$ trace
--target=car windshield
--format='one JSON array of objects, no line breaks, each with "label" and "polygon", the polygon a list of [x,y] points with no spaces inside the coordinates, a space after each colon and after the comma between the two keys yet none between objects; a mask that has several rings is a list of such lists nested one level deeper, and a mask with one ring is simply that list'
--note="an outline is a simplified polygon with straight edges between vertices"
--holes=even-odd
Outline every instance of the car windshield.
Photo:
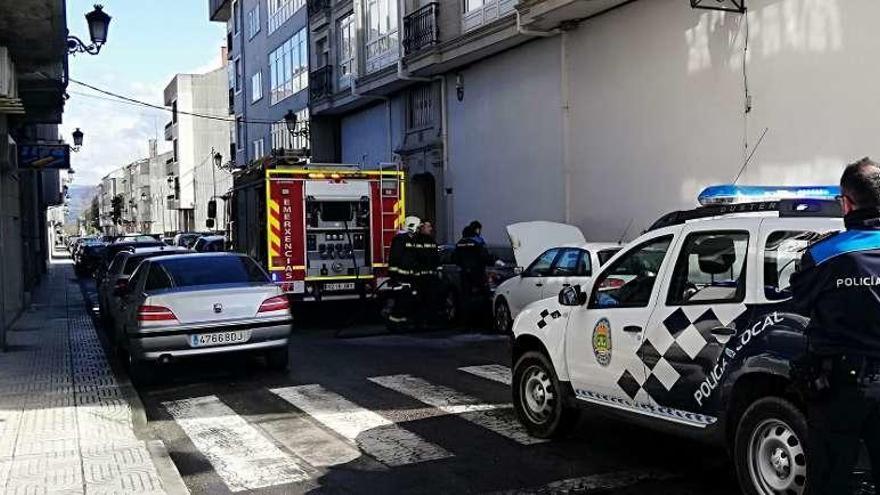
[{"label": "car windshield", "polygon": [[146,235],[137,235],[135,236],[128,236],[117,238],[114,242],[120,243],[125,242],[156,242],[156,238]]},{"label": "car windshield", "polygon": [[171,277],[174,285],[178,287],[225,284],[260,284],[269,282],[268,276],[253,260],[244,256],[216,256],[208,257],[195,255],[191,257],[185,257],[162,260],[161,264]]}]

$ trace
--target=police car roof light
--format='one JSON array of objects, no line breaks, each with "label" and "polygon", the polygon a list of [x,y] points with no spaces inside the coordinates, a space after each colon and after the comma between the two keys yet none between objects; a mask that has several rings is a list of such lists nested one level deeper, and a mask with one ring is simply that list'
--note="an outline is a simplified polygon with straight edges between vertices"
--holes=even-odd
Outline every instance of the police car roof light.
[{"label": "police car roof light", "polygon": [[673,211],[663,216],[651,225],[648,231],[670,226],[682,224],[688,221],[734,214],[776,212],[781,217],[815,217],[838,218],[842,216],[841,204],[836,200],[806,198],[808,199],[787,199],[746,203],[724,204],[712,204],[689,210]]},{"label": "police car roof light", "polygon": [[840,187],[835,185],[811,186],[747,186],[728,184],[707,187],[698,195],[698,203],[704,206],[710,205],[731,204],[770,201],[786,199],[806,199],[829,200],[835,199],[840,193]]}]

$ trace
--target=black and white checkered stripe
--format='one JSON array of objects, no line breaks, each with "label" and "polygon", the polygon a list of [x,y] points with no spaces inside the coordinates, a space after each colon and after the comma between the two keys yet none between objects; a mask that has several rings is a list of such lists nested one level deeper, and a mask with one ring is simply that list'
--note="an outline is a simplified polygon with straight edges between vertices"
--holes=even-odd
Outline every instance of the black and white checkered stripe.
[{"label": "black and white checkered stripe", "polygon": [[545,308],[540,314],[540,318],[537,323],[537,328],[542,329],[548,325],[550,321],[554,320],[561,317],[561,313],[557,310],[552,311],[552,312]]}]

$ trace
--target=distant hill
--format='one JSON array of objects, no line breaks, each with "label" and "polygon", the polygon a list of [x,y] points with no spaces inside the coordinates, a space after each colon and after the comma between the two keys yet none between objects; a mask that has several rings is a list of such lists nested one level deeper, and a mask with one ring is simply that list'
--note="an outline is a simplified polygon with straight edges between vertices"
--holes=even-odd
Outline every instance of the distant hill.
[{"label": "distant hill", "polygon": [[92,199],[96,194],[96,186],[74,185],[70,185],[68,191],[70,197],[69,204],[70,212],[68,218],[72,220],[78,218],[90,205]]}]

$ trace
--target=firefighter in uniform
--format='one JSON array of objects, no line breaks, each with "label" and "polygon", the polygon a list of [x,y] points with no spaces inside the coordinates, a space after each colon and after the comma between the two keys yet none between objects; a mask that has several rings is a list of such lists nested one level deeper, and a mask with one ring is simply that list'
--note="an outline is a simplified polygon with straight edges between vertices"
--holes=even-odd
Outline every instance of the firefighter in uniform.
[{"label": "firefighter in uniform", "polygon": [[393,238],[390,249],[388,270],[391,280],[397,284],[397,293],[391,313],[388,317],[391,322],[397,324],[403,324],[408,322],[413,310],[416,287],[417,276],[420,271],[420,251],[417,246],[418,231],[422,222],[418,217],[410,216],[404,219],[404,229]]},{"label": "firefighter in uniform", "polygon": [[438,313],[440,286],[439,269],[440,259],[438,246],[434,237],[433,224],[428,220],[423,220],[415,237],[415,244],[418,252],[417,273],[415,278],[416,284],[417,299],[422,309],[418,314],[419,323],[423,326],[432,326],[438,322]]},{"label": "firefighter in uniform", "polygon": [[791,278],[793,302],[797,310],[811,319],[807,329],[809,374],[807,372],[808,404],[810,490],[812,494],[847,494],[860,450],[860,440],[864,440],[870,456],[875,483],[880,487],[880,166],[866,158],[847,167],[841,178],[841,200],[846,230],[827,237],[811,245],[803,257],[798,271]]}]

